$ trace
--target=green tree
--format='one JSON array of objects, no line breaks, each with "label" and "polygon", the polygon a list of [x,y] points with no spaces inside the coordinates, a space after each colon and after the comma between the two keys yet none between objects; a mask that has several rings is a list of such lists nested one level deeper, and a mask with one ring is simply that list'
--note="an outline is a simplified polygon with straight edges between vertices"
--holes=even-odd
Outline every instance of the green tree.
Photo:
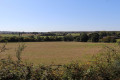
[{"label": "green tree", "polygon": [[80,41],[83,42],[87,42],[88,40],[88,35],[86,33],[82,33],[80,36]]},{"label": "green tree", "polygon": [[76,36],[78,37],[75,37],[75,41],[79,42],[80,40],[80,36]]},{"label": "green tree", "polygon": [[74,39],[75,38],[71,35],[66,35],[68,36],[64,36],[64,41],[73,41]]},{"label": "green tree", "polygon": [[45,41],[50,41],[50,39],[47,35],[44,40]]},{"label": "green tree", "polygon": [[100,32],[99,35],[100,39],[101,39],[106,36],[107,36],[107,33],[105,32]]},{"label": "green tree", "polygon": [[115,37],[106,36],[108,37],[104,37],[102,40],[102,42],[109,42],[107,43],[112,42],[116,42],[116,41]]},{"label": "green tree", "polygon": [[90,38],[91,42],[98,42],[99,40],[99,34],[97,33],[92,33],[91,35],[90,33]]}]

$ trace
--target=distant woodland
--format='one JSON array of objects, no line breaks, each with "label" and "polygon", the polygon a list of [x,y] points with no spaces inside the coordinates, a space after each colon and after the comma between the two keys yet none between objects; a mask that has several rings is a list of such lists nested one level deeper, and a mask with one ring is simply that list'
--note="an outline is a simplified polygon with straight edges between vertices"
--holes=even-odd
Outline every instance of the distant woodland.
[{"label": "distant woodland", "polygon": [[37,42],[52,41],[69,41],[84,42],[107,42],[107,43],[111,42],[115,42],[120,39],[120,31],[97,31],[95,32],[0,32],[0,42]]}]

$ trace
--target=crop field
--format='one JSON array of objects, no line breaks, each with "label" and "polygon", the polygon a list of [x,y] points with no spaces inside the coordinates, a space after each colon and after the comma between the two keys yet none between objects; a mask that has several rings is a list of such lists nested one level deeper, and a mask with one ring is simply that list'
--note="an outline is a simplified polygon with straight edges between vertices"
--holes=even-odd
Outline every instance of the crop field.
[{"label": "crop field", "polygon": [[[5,37],[13,37],[14,36],[19,37],[19,34],[0,34],[0,36]],[[22,37],[25,37],[33,35],[34,34],[22,34]]]},{"label": "crop field", "polygon": [[117,39],[117,42],[120,42],[120,39]]},{"label": "crop field", "polygon": [[[101,49],[106,45],[108,46],[112,46],[116,44],[114,43],[89,43],[85,42],[87,43],[75,42],[27,42],[23,44],[27,45],[26,46],[26,47],[22,54],[22,59],[25,61],[36,64],[61,64],[68,63],[72,61],[80,61],[84,62],[88,61],[93,57],[91,56],[98,54],[96,53],[100,53]],[[6,47],[7,49],[6,51],[0,54],[0,58],[2,58],[6,57],[10,55],[13,59],[17,59],[15,57],[15,51],[17,48],[19,44],[20,43],[7,43]],[[4,45],[2,44],[4,43],[0,43],[0,46]]]}]

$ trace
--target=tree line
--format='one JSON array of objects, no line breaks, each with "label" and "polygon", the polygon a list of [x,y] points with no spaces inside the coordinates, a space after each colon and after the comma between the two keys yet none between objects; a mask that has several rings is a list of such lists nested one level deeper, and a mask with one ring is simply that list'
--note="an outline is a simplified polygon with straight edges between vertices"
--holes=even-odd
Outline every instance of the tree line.
[{"label": "tree line", "polygon": [[63,33],[63,36],[57,36],[55,33],[54,35],[51,33],[47,33],[47,35],[41,34],[43,35],[33,35],[25,37],[19,36],[5,37],[0,37],[0,42],[36,42],[51,41],[69,41],[84,42],[115,42],[117,41],[115,40],[120,38],[120,33],[114,32],[97,32],[87,33],[83,32],[78,36],[73,36],[71,32],[71,34],[65,33]]}]

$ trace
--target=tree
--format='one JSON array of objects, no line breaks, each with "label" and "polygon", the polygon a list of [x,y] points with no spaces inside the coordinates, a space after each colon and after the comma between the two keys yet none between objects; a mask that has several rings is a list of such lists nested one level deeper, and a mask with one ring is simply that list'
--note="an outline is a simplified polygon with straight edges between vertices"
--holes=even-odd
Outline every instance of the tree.
[{"label": "tree", "polygon": [[100,40],[101,39],[106,36],[107,36],[107,33],[105,32],[100,32],[99,35]]},{"label": "tree", "polygon": [[34,35],[30,35],[32,36],[29,36],[30,41],[36,41],[36,39]]},{"label": "tree", "polygon": [[99,34],[97,33],[92,33],[90,36],[91,43],[92,42],[98,42],[99,40]]},{"label": "tree", "polygon": [[66,35],[68,36],[64,36],[64,41],[73,41],[74,39],[72,35]]},{"label": "tree", "polygon": [[45,41],[50,41],[50,39],[47,35],[44,40]]},{"label": "tree", "polygon": [[74,36],[75,41],[79,42],[80,40],[80,36],[76,36],[75,38]]},{"label": "tree", "polygon": [[18,37],[14,36],[9,38],[9,42],[18,42]]},{"label": "tree", "polygon": [[104,37],[102,40],[102,42],[109,42],[107,43],[112,42],[116,42],[116,41],[115,37],[106,36],[108,37]]},{"label": "tree", "polygon": [[37,41],[44,41],[44,38],[39,35],[37,37]]},{"label": "tree", "polygon": [[32,32],[32,34],[36,35],[40,33],[37,32]]},{"label": "tree", "polygon": [[87,42],[88,40],[88,35],[86,33],[82,33],[80,36],[80,41],[83,42]]}]

